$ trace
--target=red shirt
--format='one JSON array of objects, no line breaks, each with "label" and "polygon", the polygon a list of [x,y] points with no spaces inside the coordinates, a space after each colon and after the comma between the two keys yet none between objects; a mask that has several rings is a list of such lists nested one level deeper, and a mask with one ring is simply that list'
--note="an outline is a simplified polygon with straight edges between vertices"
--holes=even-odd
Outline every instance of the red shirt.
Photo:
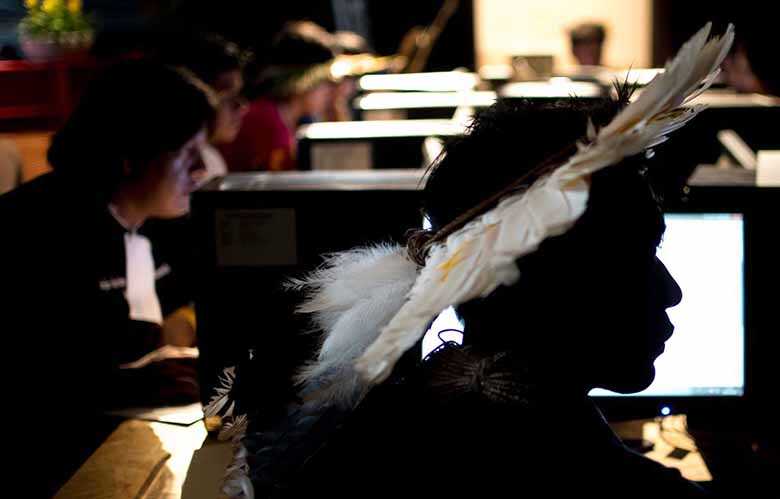
[{"label": "red shirt", "polygon": [[248,110],[243,120],[241,128],[236,138],[232,143],[219,146],[220,151],[224,157],[229,171],[276,170],[295,170],[294,148],[295,142],[292,133],[283,121],[276,103],[266,98],[260,98],[250,103]]}]

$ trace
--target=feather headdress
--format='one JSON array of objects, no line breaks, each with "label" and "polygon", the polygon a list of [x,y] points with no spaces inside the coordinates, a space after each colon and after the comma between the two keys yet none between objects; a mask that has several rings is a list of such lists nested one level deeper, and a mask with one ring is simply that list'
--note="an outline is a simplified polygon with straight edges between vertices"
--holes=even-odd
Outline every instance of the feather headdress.
[{"label": "feather headdress", "polygon": [[445,227],[435,236],[422,267],[413,262],[401,246],[356,250],[332,257],[322,270],[295,284],[309,291],[309,298],[300,310],[314,315],[315,321],[325,332],[325,339],[317,360],[301,374],[305,392],[347,405],[354,404],[369,387],[387,378],[401,355],[418,341],[432,320],[445,309],[491,293],[498,287],[515,283],[520,276],[515,260],[536,250],[544,239],[565,233],[584,213],[588,200],[590,174],[666,141],[669,133],[681,127],[701,111],[703,106],[684,106],[710,86],[733,41],[733,26],[729,25],[724,36],[709,38],[711,27],[708,23],[685,44],[663,72],[652,80],[637,99],[622,110],[605,126],[598,131],[591,122],[576,152],[562,164],[521,191],[511,191],[491,209],[473,218],[460,228]]},{"label": "feather headdress", "polygon": [[299,374],[299,379],[304,385],[303,398],[312,397],[335,402],[348,407],[358,402],[366,387],[353,367],[354,363],[378,337],[383,327],[392,319],[404,302],[417,276],[418,266],[406,257],[406,250],[402,246],[385,244],[340,253],[328,258],[321,268],[304,279],[290,281],[290,287],[306,290],[309,298],[299,307],[298,312],[311,314],[316,329],[327,332],[316,360],[303,368]]}]

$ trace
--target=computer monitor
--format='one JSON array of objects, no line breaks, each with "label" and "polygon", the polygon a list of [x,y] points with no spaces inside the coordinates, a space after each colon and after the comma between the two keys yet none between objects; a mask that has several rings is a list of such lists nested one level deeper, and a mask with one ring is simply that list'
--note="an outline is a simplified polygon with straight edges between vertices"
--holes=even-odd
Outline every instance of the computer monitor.
[{"label": "computer monitor", "polygon": [[462,135],[466,125],[458,121],[449,119],[419,119],[417,120],[393,120],[330,122],[314,123],[300,127],[297,133],[298,147],[298,167],[303,170],[329,170],[418,169],[427,167],[423,144],[428,137],[447,138]]},{"label": "computer monitor", "polygon": [[405,231],[419,220],[421,170],[383,170],[371,171],[296,172],[234,174],[214,181],[193,195],[192,216],[197,235],[198,271],[195,287],[202,398],[208,400],[222,370],[246,358],[250,349],[257,365],[252,375],[259,379],[247,385],[263,391],[263,396],[249,397],[254,401],[277,406],[292,387],[292,377],[298,366],[311,357],[318,336],[305,333],[311,329],[309,318],[294,312],[303,297],[284,288],[284,281],[312,271],[323,262],[323,255],[363,245],[404,240]]},{"label": "computer monitor", "polygon": [[[684,397],[743,396],[745,389],[745,325],[744,218],[741,213],[669,213],[665,217],[667,227],[658,255],[684,292],[680,304],[667,311],[675,329],[673,336],[666,342],[665,351],[655,362],[656,374],[654,382],[646,390],[630,396],[651,397]],[[626,396],[599,389],[591,391],[592,396]]]},{"label": "computer monitor", "polygon": [[[667,341],[665,352],[655,361],[656,377],[651,386],[642,392],[630,395],[622,395],[596,388],[590,394],[611,408],[613,414],[643,413],[651,416],[655,409],[662,413],[686,409],[690,404],[677,404],[682,400],[729,397],[737,399],[745,394],[746,335],[745,320],[745,216],[739,212],[679,212],[665,214],[667,228],[658,255],[682,289],[683,297],[681,303],[668,311],[676,333]],[[447,309],[434,323],[426,334],[423,344],[423,355],[427,355],[444,340],[460,342],[462,325],[452,309]],[[639,398],[646,399],[638,404],[633,403]]]},{"label": "computer monitor", "polygon": [[459,108],[481,109],[492,105],[497,99],[496,93],[492,91],[468,91],[466,92],[370,92],[358,97],[354,100],[353,105],[363,120],[381,120],[392,119],[401,120],[424,119],[451,119]]}]

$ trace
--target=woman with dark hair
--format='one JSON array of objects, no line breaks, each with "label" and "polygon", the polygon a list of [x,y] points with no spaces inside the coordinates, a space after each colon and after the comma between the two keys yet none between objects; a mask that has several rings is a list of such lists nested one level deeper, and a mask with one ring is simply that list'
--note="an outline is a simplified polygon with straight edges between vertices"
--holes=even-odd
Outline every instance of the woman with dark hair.
[{"label": "woman with dark hair", "polygon": [[[617,100],[498,103],[479,115],[463,136],[449,144],[431,171],[424,191],[424,210],[432,229],[413,234],[405,245],[380,245],[336,254],[314,273],[291,284],[309,295],[299,310],[310,314],[323,339],[317,356],[300,370],[301,402],[278,428],[262,428],[262,414],[235,415],[229,433],[240,423],[246,431],[226,485],[229,492],[252,483],[257,496],[304,497],[319,494],[347,497],[418,495],[449,497],[497,497],[509,491],[521,497],[701,497],[705,492],[673,471],[627,449],[611,430],[588,395],[596,386],[627,394],[648,388],[654,378],[654,363],[674,330],[665,311],[681,301],[681,291],[655,253],[665,228],[661,210],[649,184],[646,169],[654,167],[649,151],[700,111],[679,107],[711,82],[733,39],[733,30],[708,42],[709,26],[699,32],[660,76],[631,104],[629,90],[619,87]],[[449,306],[454,306],[464,324],[463,344],[446,343],[420,362],[420,343],[431,322]],[[217,400],[207,410],[226,406],[225,400]],[[250,472],[242,476],[240,463],[249,463]]]},{"label": "woman with dark hair", "polygon": [[14,352],[6,366],[6,381],[13,385],[23,419],[34,430],[24,435],[23,450],[33,449],[46,463],[36,487],[53,487],[73,472],[99,441],[102,426],[95,414],[114,406],[148,406],[196,400],[198,392],[193,366],[158,363],[138,371],[121,368],[165,344],[192,346],[195,331],[176,312],[192,302],[188,254],[182,254],[177,222],[164,220],[188,213],[190,194],[205,171],[200,156],[213,108],[203,84],[173,69],[146,62],[128,62],[109,69],[91,84],[71,116],[53,138],[47,155],[54,170],[0,197],[0,222],[3,231],[2,258],[4,268],[0,285],[6,300],[1,318],[5,352]]},{"label": "woman with dark hair", "polygon": [[252,100],[240,131],[235,141],[220,147],[230,171],[264,170],[275,171],[296,169],[296,144],[294,135],[300,121],[305,117],[321,115],[331,100],[330,65],[334,56],[330,35],[318,25],[308,22],[295,22],[289,24],[277,35],[267,60],[263,64],[256,78],[249,86],[248,92]]}]

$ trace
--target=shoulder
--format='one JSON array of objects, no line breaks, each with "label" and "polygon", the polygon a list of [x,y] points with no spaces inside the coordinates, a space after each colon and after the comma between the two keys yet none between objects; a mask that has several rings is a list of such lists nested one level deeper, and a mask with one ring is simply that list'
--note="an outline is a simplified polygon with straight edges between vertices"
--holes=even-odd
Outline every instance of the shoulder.
[{"label": "shoulder", "polygon": [[26,204],[33,204],[59,195],[62,189],[60,178],[55,173],[51,172],[42,175],[21,185],[17,188],[7,193],[0,196],[0,207],[9,209]]},{"label": "shoulder", "polygon": [[0,216],[3,231],[8,239],[17,238],[17,243],[24,241],[28,245],[30,236],[42,236],[47,232],[62,230],[66,217],[66,213],[72,209],[74,203],[68,199],[67,191],[63,186],[61,181],[54,173],[48,173],[27,182],[0,197]]}]

